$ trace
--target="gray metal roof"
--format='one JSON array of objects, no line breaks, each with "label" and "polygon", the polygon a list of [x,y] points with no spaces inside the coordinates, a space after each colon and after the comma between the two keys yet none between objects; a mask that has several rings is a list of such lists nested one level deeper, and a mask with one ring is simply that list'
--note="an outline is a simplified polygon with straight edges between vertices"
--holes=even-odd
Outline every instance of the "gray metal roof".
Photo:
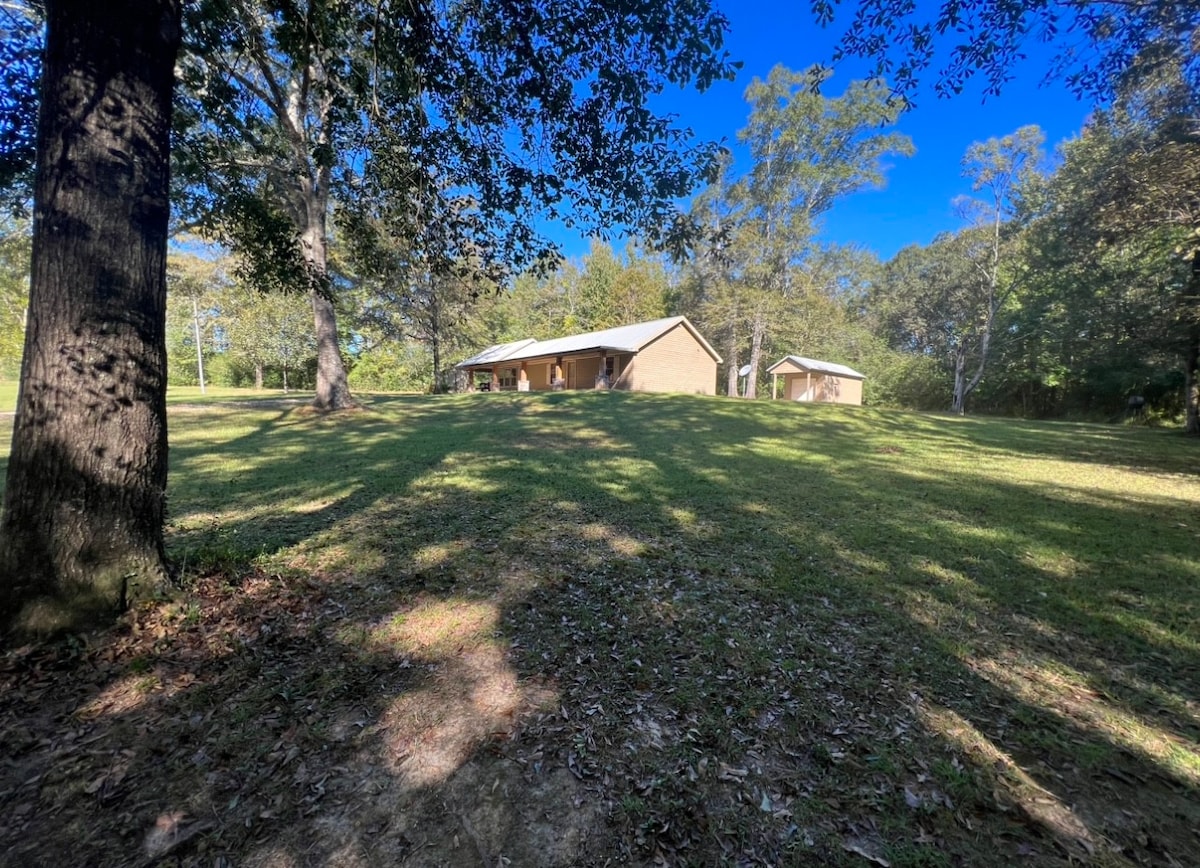
[{"label": "gray metal roof", "polygon": [[504,360],[509,354],[517,352],[523,347],[537,342],[532,339],[526,339],[518,341],[491,346],[479,353],[459,363],[456,367],[464,367],[474,365],[495,363]]},{"label": "gray metal roof", "polygon": [[718,363],[722,359],[685,317],[677,316],[577,335],[541,341],[529,340],[494,346],[458,364],[459,368],[544,357],[553,357],[601,349],[614,352],[637,352],[675,326],[683,324]]},{"label": "gray metal roof", "polygon": [[792,355],[788,355],[783,359],[769,367],[766,372],[770,373],[776,368],[789,361],[801,368],[814,372],[825,373],[857,379],[865,380],[865,375],[847,366],[829,362]]}]

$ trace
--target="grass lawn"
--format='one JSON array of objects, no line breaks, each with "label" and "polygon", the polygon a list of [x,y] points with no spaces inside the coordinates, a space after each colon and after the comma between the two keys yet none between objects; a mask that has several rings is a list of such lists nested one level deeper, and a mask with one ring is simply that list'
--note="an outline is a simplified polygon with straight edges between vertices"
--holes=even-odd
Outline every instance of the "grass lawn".
[{"label": "grass lawn", "polygon": [[[197,386],[173,386],[168,389],[167,401],[169,405],[191,403],[221,403],[238,401],[291,400],[300,403],[312,400],[313,393],[293,390],[286,393],[279,389],[266,389],[260,390],[207,386],[203,394]],[[0,380],[0,413],[15,411],[19,383],[15,380]]]},{"label": "grass lawn", "polygon": [[1,663],[0,734],[9,756],[0,767],[0,850],[15,864],[358,865],[946,865],[1190,865],[1200,847],[1200,445],[1165,430],[930,416],[855,408],[616,393],[497,394],[372,398],[364,411],[323,418],[303,408],[185,400],[172,407],[169,551],[180,570],[181,591],[139,607],[108,632],[9,651]]}]

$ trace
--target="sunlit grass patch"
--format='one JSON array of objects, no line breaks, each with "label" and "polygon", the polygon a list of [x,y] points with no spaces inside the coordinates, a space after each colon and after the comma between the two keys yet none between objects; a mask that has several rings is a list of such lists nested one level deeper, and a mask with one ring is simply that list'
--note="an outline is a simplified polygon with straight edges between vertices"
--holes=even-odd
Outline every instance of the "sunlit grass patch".
[{"label": "sunlit grass patch", "polygon": [[[1094,834],[1066,800],[1038,782],[1011,756],[999,748],[967,719],[948,708],[932,705],[921,708],[920,714],[931,731],[945,738],[975,766],[986,769],[995,782],[995,790],[981,798],[991,797],[1000,808],[1014,807],[1030,816],[1033,821],[1052,836],[1075,858],[1086,858],[1096,854],[1098,843]],[[953,788],[958,780],[961,794],[963,786],[971,786],[964,767],[957,762],[949,766],[943,760],[941,776]]]},{"label": "sunlit grass patch", "polygon": [[1163,431],[941,417],[873,410],[683,396],[507,393],[492,395],[377,398],[362,414],[318,416],[287,405],[173,404],[169,544],[184,591],[154,608],[154,630],[130,635],[108,681],[68,709],[78,727],[125,718],[168,756],[181,789],[205,792],[207,776],[261,763],[276,777],[245,785],[271,799],[247,808],[227,795],[204,806],[231,836],[250,842],[277,813],[312,838],[341,776],[363,775],[335,795],[341,811],[402,811],[409,798],[454,805],[436,830],[445,833],[474,799],[532,799],[554,780],[570,784],[564,810],[585,812],[605,851],[593,861],[852,865],[880,857],[894,865],[1132,863],[1186,864],[1200,823],[1200,715],[1196,687],[1200,662],[1200,485],[1192,442]]},{"label": "sunlit grass patch", "polygon": [[382,625],[370,631],[369,642],[377,647],[395,649],[410,655],[434,659],[462,652],[486,644],[494,644],[499,615],[496,605],[477,601],[452,599],[448,600],[423,600],[415,607],[396,614]]},{"label": "sunlit grass patch", "polygon": [[1086,678],[1059,659],[1021,659],[1007,655],[999,659],[986,659],[967,661],[972,669],[1016,698],[1032,706],[1043,708],[1072,721],[1088,732],[1132,753],[1145,755],[1164,769],[1190,784],[1200,786],[1200,744],[1161,727],[1154,721],[1095,689],[1094,680]]}]

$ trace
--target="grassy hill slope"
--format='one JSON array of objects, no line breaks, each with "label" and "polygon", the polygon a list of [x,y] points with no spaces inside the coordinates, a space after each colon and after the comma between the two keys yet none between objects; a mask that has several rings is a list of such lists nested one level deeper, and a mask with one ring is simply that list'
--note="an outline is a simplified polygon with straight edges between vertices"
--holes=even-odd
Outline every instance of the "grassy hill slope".
[{"label": "grassy hill slope", "polygon": [[3,660],[0,735],[13,752],[0,774],[0,843],[13,863],[129,864],[162,857],[184,864],[316,865],[827,864],[844,865],[1186,864],[1200,840],[1200,485],[1194,444],[1173,433],[1140,429],[937,417],[861,409],[677,396],[506,393],[474,396],[378,398],[363,412],[329,418],[291,407],[217,405],[173,408],[169,546],[185,586],[174,598],[142,606],[105,634],[10,652]]}]

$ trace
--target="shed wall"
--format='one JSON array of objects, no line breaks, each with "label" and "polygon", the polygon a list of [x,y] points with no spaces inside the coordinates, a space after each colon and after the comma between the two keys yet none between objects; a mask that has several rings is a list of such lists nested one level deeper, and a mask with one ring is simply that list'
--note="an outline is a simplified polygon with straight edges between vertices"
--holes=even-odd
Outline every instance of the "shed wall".
[{"label": "shed wall", "polygon": [[[862,380],[845,377],[835,377],[831,375],[814,373],[809,380],[806,374],[790,374],[786,376],[786,384],[785,395],[791,400],[823,402],[845,404],[862,405]],[[810,390],[805,389],[811,384]]]}]

